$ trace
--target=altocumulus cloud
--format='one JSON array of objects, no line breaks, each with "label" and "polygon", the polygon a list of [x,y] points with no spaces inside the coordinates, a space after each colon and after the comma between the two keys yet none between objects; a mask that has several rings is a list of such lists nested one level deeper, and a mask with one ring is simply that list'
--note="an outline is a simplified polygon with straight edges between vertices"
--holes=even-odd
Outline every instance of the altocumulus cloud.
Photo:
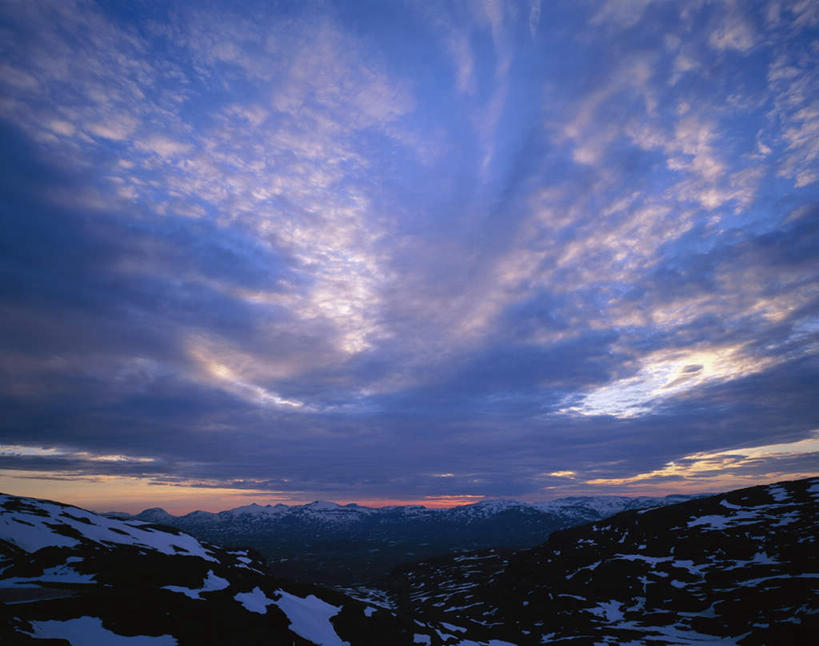
[{"label": "altocumulus cloud", "polygon": [[8,3],[2,6],[0,272],[0,466],[6,479],[123,478],[290,498],[467,500],[489,495],[542,499],[569,492],[702,490],[817,473],[819,296],[819,81],[815,72],[819,11],[806,2],[533,2],[479,3],[269,3],[139,4],[80,2]]}]

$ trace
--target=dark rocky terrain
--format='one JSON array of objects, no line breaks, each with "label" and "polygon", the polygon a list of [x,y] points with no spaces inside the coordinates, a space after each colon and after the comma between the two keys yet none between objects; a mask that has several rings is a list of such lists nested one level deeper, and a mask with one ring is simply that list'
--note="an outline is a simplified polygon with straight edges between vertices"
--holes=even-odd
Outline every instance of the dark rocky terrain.
[{"label": "dark rocky terrain", "polygon": [[663,507],[626,511],[600,521],[553,532],[544,545],[522,550],[496,548],[439,557],[397,568],[379,589],[361,586],[332,589],[289,582],[268,574],[258,554],[246,549],[221,549],[175,530],[143,521],[113,519],[58,503],[0,495],[0,644],[116,644],[125,637],[140,639],[122,644],[277,644],[366,645],[497,646],[541,644],[813,644],[819,631],[819,553],[817,549],[819,477],[740,490]]},{"label": "dark rocky terrain", "polygon": [[395,593],[414,621],[417,641],[434,645],[463,643],[465,639],[486,643],[493,639],[524,645],[545,643],[666,644],[813,644],[819,634],[819,551],[816,544],[819,525],[819,478],[751,488],[646,511],[627,511],[604,521],[555,532],[542,547],[512,553],[493,550],[432,560],[410,566],[395,574]]},{"label": "dark rocky terrain", "polygon": [[389,609],[357,601],[337,591],[281,581],[266,574],[264,563],[249,550],[227,550],[203,543],[174,529],[135,521],[125,522],[54,502],[0,495],[0,644],[68,644],[43,638],[75,636],[70,642],[106,646],[126,637],[142,636],[135,644],[268,644],[406,644],[410,640]]}]

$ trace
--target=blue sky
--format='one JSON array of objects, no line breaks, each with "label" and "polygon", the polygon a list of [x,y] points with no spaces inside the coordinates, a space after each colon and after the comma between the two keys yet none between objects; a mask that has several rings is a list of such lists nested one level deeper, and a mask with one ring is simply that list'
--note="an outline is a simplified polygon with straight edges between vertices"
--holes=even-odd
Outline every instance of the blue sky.
[{"label": "blue sky", "polygon": [[819,7],[813,2],[661,1],[475,2],[283,2],[279,3],[15,2],[0,5],[0,126],[3,198],[0,213],[0,489],[105,507],[164,503],[172,509],[219,508],[248,500],[419,501],[437,505],[497,496],[539,500],[577,493],[659,493],[716,490],[819,472],[819,75]]}]

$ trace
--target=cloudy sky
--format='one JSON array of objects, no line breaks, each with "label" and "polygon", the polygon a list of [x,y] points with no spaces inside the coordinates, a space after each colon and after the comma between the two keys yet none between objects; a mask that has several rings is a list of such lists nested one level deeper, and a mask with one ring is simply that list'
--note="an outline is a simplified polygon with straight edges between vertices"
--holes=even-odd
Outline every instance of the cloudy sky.
[{"label": "cloudy sky", "polygon": [[495,496],[540,501],[571,494],[711,491],[816,474],[819,469],[819,7],[812,1],[517,0],[197,3],[25,1],[0,3],[0,490],[65,500],[101,509],[221,509],[251,501],[419,502],[441,506]]}]

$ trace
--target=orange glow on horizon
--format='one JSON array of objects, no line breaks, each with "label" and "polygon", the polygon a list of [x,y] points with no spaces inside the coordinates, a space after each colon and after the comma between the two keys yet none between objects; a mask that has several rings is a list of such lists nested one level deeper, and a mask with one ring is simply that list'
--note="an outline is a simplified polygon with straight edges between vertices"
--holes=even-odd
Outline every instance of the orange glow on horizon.
[{"label": "orange glow on horizon", "polygon": [[[77,476],[21,471],[0,471],[0,492],[26,497],[49,499],[100,512],[120,511],[128,513],[137,513],[147,508],[160,507],[174,515],[182,515],[198,510],[216,512],[254,503],[261,505],[272,504],[302,505],[318,500],[326,500],[334,497],[300,492],[276,492],[248,489],[239,489],[183,484],[159,483],[150,478],[110,476]],[[404,499],[378,498],[336,498],[332,501],[342,505],[354,503],[362,506],[375,507],[419,505],[431,508],[448,508],[478,502],[487,497],[479,495],[443,495]]]},{"label": "orange glow on horizon", "polygon": [[441,496],[429,496],[418,499],[360,499],[356,500],[350,499],[343,499],[337,503],[342,505],[351,504],[357,504],[361,506],[372,507],[376,508],[394,506],[403,506],[418,505],[430,508],[448,508],[476,503],[488,498],[487,496],[479,495],[459,495],[449,496],[443,495]]},{"label": "orange glow on horizon", "polygon": [[[160,507],[174,515],[183,515],[197,510],[217,512],[255,503],[263,506],[269,504],[303,505],[318,500],[329,500],[340,505],[355,504],[373,508],[416,505],[436,509],[444,509],[481,502],[493,497],[473,494],[428,496],[417,498],[360,498],[336,497],[306,492],[276,492],[157,482],[149,478],[110,476],[72,476],[63,474],[53,475],[40,472],[0,471],[0,492],[26,497],[49,499],[102,513],[114,511],[137,513],[147,508]],[[707,494],[782,481],[813,477],[816,473],[771,473],[753,476],[728,471],[717,475],[701,474],[694,476],[660,477],[654,480],[644,476],[612,481],[605,480],[573,482],[543,488],[537,496],[521,497],[520,501],[540,503],[567,496],[617,495],[622,496],[663,496],[677,494]]]}]

